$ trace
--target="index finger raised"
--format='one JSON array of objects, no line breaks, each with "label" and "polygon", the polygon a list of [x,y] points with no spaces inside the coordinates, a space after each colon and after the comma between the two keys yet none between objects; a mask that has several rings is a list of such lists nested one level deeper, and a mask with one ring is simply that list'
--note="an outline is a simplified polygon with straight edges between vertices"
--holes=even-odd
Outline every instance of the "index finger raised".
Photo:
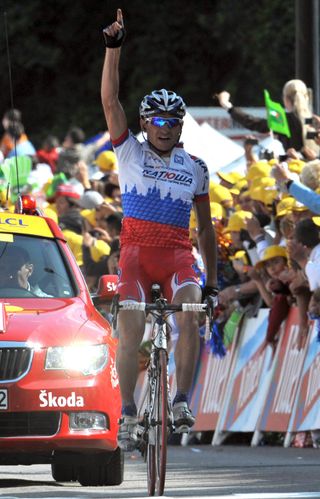
[{"label": "index finger raised", "polygon": [[117,9],[117,22],[122,26],[124,26],[123,19],[122,11],[119,7],[119,9]]}]

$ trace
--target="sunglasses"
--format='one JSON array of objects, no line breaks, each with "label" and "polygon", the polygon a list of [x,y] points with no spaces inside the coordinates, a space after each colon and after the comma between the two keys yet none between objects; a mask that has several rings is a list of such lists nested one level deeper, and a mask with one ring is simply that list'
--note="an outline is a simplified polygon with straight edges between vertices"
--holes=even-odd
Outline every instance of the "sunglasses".
[{"label": "sunglasses", "polygon": [[146,118],[145,121],[157,127],[164,127],[166,124],[170,129],[177,126],[183,122],[183,120],[179,118],[170,118],[156,117],[152,117],[150,118]]}]

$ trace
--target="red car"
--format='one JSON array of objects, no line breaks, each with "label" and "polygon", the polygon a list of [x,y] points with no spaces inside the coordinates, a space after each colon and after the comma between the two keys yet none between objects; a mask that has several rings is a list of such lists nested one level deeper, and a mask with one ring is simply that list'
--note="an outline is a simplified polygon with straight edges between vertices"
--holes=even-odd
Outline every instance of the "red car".
[{"label": "red car", "polygon": [[[95,308],[82,274],[58,226],[53,220],[36,215],[1,212],[0,217],[0,465],[51,463],[53,478],[58,481],[78,481],[83,485],[119,485],[123,479],[123,454],[117,446],[117,433],[120,404],[119,383],[115,366],[116,340],[112,338],[110,324]],[[102,288],[108,296],[108,287],[112,292],[115,276],[104,277]]]}]

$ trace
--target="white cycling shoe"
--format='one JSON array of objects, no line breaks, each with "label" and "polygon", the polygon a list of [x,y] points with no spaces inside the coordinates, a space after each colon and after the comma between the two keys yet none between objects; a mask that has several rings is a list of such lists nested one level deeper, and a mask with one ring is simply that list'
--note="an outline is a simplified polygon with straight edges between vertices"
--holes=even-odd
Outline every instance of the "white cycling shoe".
[{"label": "white cycling shoe", "polygon": [[192,413],[188,406],[187,402],[179,402],[174,404],[172,409],[173,413],[175,430],[176,433],[188,433],[195,422],[195,418]]},{"label": "white cycling shoe", "polygon": [[130,452],[138,448],[140,443],[141,435],[141,428],[139,424],[138,425],[138,420],[137,416],[129,416],[123,415],[119,421],[118,440],[118,445],[123,451]]}]

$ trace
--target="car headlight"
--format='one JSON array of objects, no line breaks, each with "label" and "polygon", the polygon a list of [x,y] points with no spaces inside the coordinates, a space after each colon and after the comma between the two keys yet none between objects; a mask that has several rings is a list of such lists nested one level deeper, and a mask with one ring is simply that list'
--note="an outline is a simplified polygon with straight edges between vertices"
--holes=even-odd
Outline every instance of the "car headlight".
[{"label": "car headlight", "polygon": [[64,370],[80,372],[85,375],[92,375],[97,373],[105,367],[108,361],[108,347],[106,344],[90,345],[76,345],[61,347],[48,347],[45,364],[45,369],[56,370]]}]

